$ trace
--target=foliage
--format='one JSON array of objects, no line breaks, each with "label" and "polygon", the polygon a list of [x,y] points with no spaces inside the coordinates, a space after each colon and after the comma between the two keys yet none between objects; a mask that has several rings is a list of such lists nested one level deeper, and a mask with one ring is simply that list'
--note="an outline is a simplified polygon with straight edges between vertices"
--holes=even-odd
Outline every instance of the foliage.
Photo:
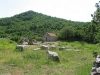
[{"label": "foliage", "polygon": [[[75,39],[82,39],[83,36],[86,36],[82,34],[86,29],[90,23],[80,22],[76,22],[68,20],[58,18],[49,16],[39,13],[35,12],[30,10],[31,11],[24,12],[20,14],[18,14],[12,17],[5,18],[1,18],[0,21],[0,37],[4,38],[7,37],[17,42],[21,39],[20,38],[24,37],[38,39],[36,40],[41,40],[42,36],[47,32],[52,32],[58,35],[61,35],[59,38],[63,37],[62,36],[62,33],[59,33],[63,30],[66,30],[63,28],[67,28],[68,32],[69,30],[73,32],[73,37],[72,36],[72,34],[68,35],[68,38],[71,37]],[[61,39],[65,40],[67,39],[63,38]],[[70,28],[68,31],[69,26]],[[73,31],[74,29],[74,33]],[[69,40],[71,40],[70,38]]]},{"label": "foliage", "polygon": [[92,13],[91,15],[93,19],[93,21],[92,22],[96,24],[99,24],[100,22],[100,16],[99,18],[100,14],[100,0],[99,2],[95,4],[96,10],[93,15]]},{"label": "foliage", "polygon": [[[58,35],[59,40],[64,40],[71,41],[75,40],[80,41],[85,41],[91,43],[96,43],[100,42],[100,36],[99,31],[100,33],[99,18],[99,7],[97,7],[97,9],[94,14],[93,16],[92,14],[93,20],[90,22],[77,22],[63,19],[49,16],[36,12],[29,10],[31,11],[24,12],[20,14],[18,14],[12,17],[5,18],[1,18],[0,21],[0,37],[3,38],[9,38],[14,41],[18,42],[22,40],[21,39],[22,37],[27,38],[33,38],[37,40],[41,40],[43,35],[47,32],[52,32]],[[97,3],[98,5],[100,4],[98,3]]]},{"label": "foliage", "polygon": [[93,57],[95,57],[96,58],[98,54],[98,52],[94,52],[93,50]]},{"label": "foliage", "polygon": [[91,15],[93,19],[91,22],[91,24],[88,28],[88,34],[89,34],[87,38],[89,39],[87,39],[89,42],[96,43],[100,42],[100,38],[99,40],[100,34],[99,35],[100,27],[100,0],[99,2],[95,4],[96,10],[93,15],[92,13]]},{"label": "foliage", "polygon": [[61,39],[65,40],[72,39],[73,39],[73,38],[75,35],[75,31],[73,27],[67,27],[69,26],[65,27],[62,29],[60,33],[61,35],[60,34]]},{"label": "foliage", "polygon": [[0,51],[7,50],[8,49],[9,50],[13,48],[14,50],[14,46],[17,44],[15,42],[10,40],[6,38],[0,38]]}]

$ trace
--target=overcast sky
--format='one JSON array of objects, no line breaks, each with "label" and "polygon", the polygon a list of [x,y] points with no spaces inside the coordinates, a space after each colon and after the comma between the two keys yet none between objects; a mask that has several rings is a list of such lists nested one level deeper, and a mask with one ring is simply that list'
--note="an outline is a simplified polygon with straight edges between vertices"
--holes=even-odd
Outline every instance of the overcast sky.
[{"label": "overcast sky", "polygon": [[0,0],[0,18],[9,17],[13,16],[20,13],[30,10],[31,10],[41,13],[51,16],[65,19],[75,21],[81,21],[86,22],[91,21],[92,17],[91,19],[91,14],[93,14],[96,9],[95,7],[95,3],[96,3],[100,0]]}]

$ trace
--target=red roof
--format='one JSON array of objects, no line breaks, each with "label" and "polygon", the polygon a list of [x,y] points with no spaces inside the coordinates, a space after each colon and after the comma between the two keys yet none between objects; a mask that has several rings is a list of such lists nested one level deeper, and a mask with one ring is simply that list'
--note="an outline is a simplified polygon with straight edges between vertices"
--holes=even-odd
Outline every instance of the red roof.
[{"label": "red roof", "polygon": [[57,36],[53,33],[46,33],[49,34],[51,36]]}]

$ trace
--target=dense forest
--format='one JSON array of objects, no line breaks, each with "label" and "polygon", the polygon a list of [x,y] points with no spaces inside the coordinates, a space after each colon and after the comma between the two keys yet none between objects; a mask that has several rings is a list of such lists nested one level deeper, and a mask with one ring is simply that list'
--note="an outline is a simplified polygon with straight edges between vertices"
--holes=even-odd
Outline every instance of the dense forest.
[{"label": "dense forest", "polygon": [[[15,41],[17,42],[22,38],[33,38],[39,40],[41,40],[42,36],[47,32],[51,32],[57,34],[58,36],[58,40],[62,40],[71,41],[75,40],[80,41],[84,41],[92,43],[96,43],[100,42],[100,32],[99,27],[100,29],[99,23],[99,19],[98,22],[96,21],[95,20],[97,16],[97,13],[91,15],[93,18],[94,19],[90,22],[77,22],[69,20],[67,20],[55,17],[48,16],[41,13],[35,12],[31,10],[30,11],[24,12],[20,14],[15,15],[11,17],[4,18],[0,18],[0,38],[10,38],[10,39]],[[99,8],[98,10],[98,6],[96,12],[99,12],[100,10]]]}]

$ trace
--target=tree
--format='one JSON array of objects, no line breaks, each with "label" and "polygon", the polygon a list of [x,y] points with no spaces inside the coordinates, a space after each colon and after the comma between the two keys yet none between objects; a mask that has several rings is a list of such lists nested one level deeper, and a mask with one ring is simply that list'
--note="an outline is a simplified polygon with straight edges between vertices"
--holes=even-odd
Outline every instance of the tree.
[{"label": "tree", "polygon": [[87,41],[92,43],[96,43],[100,40],[98,40],[99,36],[98,31],[99,33],[99,29],[100,25],[99,27],[100,21],[100,0],[99,2],[95,4],[96,10],[94,13],[95,14],[91,14],[92,18],[91,24],[88,28],[86,34],[89,34],[85,36],[88,37],[86,39]]},{"label": "tree", "polygon": [[95,14],[91,14],[92,18],[93,18],[92,23],[97,24],[95,25],[100,24],[100,0],[99,2],[95,4],[96,10],[94,13]]},{"label": "tree", "polygon": [[72,40],[73,39],[75,35],[75,31],[73,27],[69,26],[66,26],[68,27],[63,27],[65,28],[61,29],[60,33],[60,37],[62,40],[66,40],[71,39]]}]

